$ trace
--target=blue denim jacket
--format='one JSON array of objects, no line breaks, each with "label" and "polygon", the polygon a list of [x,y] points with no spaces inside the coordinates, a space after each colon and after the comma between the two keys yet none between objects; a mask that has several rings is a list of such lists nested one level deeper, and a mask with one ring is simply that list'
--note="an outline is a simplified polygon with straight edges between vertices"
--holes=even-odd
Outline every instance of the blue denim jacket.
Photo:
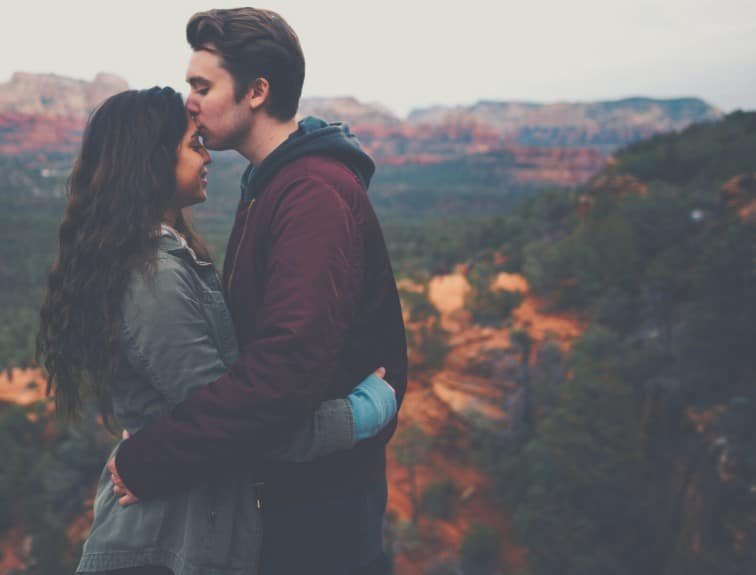
[{"label": "blue denim jacket", "polygon": [[[115,417],[124,428],[133,433],[154,418],[169,411],[197,387],[214,381],[232,365],[238,353],[233,325],[212,265],[198,260],[178,235],[169,232],[160,237],[156,268],[153,274],[137,275],[129,287],[122,309],[123,317],[118,366],[113,384],[113,405]],[[176,575],[257,575],[262,529],[255,484],[248,478],[229,479],[121,508],[113,494],[110,474],[105,467],[100,478],[94,502],[94,520],[76,573],[94,572],[146,565],[161,565],[171,568]],[[351,413],[347,400],[338,399],[323,403],[286,449],[274,455],[282,459],[304,461],[354,446],[355,441]]]}]

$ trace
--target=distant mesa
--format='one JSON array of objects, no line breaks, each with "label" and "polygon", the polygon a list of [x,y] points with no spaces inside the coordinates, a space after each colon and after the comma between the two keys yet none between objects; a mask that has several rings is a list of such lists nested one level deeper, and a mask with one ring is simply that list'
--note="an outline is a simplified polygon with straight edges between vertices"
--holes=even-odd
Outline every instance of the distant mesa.
[{"label": "distant mesa", "polygon": [[[346,122],[378,164],[384,166],[431,166],[444,164],[448,167],[478,174],[486,172],[519,184],[536,186],[551,185],[572,186],[584,184],[600,169],[617,149],[659,133],[682,130],[691,124],[716,120],[722,116],[721,112],[700,99],[688,98],[665,100],[638,98],[588,103],[540,103],[481,101],[470,106],[434,107],[415,110],[402,119],[381,104],[361,102],[352,96],[334,98],[305,98],[300,102],[299,117],[314,115],[329,121]],[[72,155],[78,149],[86,117],[104,98],[128,88],[126,81],[114,75],[99,74],[90,82],[50,74],[42,75],[18,72],[0,88],[0,155],[45,157]]]},{"label": "distant mesa", "polygon": [[43,164],[48,156],[75,154],[79,146],[86,119],[93,109],[111,95],[128,89],[127,81],[115,75],[100,73],[91,82],[50,74],[37,74],[16,72],[9,81],[0,85],[0,156],[38,156]]},{"label": "distant mesa", "polygon": [[86,118],[91,111],[106,98],[118,92],[128,89],[127,81],[115,75],[100,73],[91,81],[79,80],[51,74],[36,74],[21,72],[15,72],[8,83],[0,84],[0,112],[11,114]]},{"label": "distant mesa", "polygon": [[414,165],[459,162],[463,157],[471,169],[506,169],[514,181],[525,184],[574,186],[585,183],[600,170],[617,149],[660,133],[679,131],[695,123],[714,121],[722,117],[722,112],[700,99],[684,98],[663,100],[637,97],[605,102],[542,104],[538,103],[482,101],[470,106],[435,107],[413,110],[404,121],[380,105],[363,103],[353,98],[315,98],[302,100],[300,116],[312,115],[347,122],[365,147],[381,165]]},{"label": "distant mesa", "polygon": [[560,102],[547,104],[524,102],[481,101],[471,106],[436,107],[414,110],[409,114],[408,122],[415,125],[446,125],[463,121],[484,125],[495,130],[509,143],[520,146],[589,147],[608,153],[631,142],[645,139],[655,134],[682,130],[690,124],[718,120],[724,115],[721,111],[698,98],[655,99],[635,97],[611,101],[576,103]]},{"label": "distant mesa", "polygon": [[345,122],[351,126],[368,124],[379,126],[397,126],[403,121],[392,112],[379,104],[373,103],[369,104],[363,103],[352,97],[343,97],[331,98],[315,97],[313,98],[303,98],[300,103],[298,114],[299,117],[314,116],[330,121]]}]

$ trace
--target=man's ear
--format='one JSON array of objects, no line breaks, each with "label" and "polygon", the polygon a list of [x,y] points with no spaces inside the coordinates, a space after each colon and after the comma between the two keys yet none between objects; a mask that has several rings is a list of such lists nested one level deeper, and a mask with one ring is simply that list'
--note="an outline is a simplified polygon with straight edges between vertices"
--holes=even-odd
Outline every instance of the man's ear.
[{"label": "man's ear", "polygon": [[247,95],[247,99],[252,110],[260,109],[265,106],[270,92],[270,86],[268,80],[263,77],[258,77],[253,82]]}]

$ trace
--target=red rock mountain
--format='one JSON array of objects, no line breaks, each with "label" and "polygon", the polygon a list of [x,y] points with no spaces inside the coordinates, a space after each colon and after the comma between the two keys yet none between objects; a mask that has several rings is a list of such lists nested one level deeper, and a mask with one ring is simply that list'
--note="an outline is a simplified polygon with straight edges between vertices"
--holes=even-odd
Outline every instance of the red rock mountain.
[{"label": "red rock mountain", "polygon": [[402,120],[387,109],[378,104],[368,104],[360,102],[352,97],[326,98],[319,97],[315,98],[305,98],[301,100],[298,113],[303,117],[310,115],[344,122],[350,125],[362,125],[366,124],[382,126],[395,126],[401,124]]},{"label": "red rock mountain", "polygon": [[485,125],[494,130],[509,144],[524,146],[577,147],[593,147],[609,152],[630,142],[648,138],[654,134],[681,130],[693,123],[717,120],[723,113],[698,98],[681,98],[664,100],[635,97],[612,101],[577,103],[558,102],[549,104],[484,101],[465,107],[435,107],[413,111],[407,120],[414,125],[445,125],[450,123],[469,122]]},{"label": "red rock mountain", "polygon": [[[658,100],[635,98],[609,102],[540,104],[516,102],[482,102],[466,107],[437,107],[413,111],[405,120],[380,105],[364,103],[350,97],[337,98],[306,98],[301,101],[300,116],[316,115],[332,121],[346,121],[378,163],[383,165],[438,164],[468,158],[477,170],[488,166],[498,171],[505,170],[514,182],[536,185],[576,185],[584,183],[603,166],[607,158],[616,148],[657,133],[682,129],[691,123],[714,120],[722,115],[718,110],[697,99]],[[81,139],[85,118],[96,105],[110,95],[127,88],[125,81],[113,75],[99,74],[90,82],[51,75],[15,73],[9,82],[0,85],[0,156],[36,156],[41,163],[55,155],[72,155]]]},{"label": "red rock mountain", "polygon": [[7,83],[0,84],[0,155],[9,156],[30,155],[41,156],[42,163],[49,155],[64,154],[69,155],[75,152],[80,142],[87,116],[98,104],[111,95],[128,88],[128,84],[122,79],[114,75],[98,74],[92,82],[53,75],[42,75],[16,72]]},{"label": "red rock mountain", "polygon": [[300,115],[318,115],[326,119],[346,121],[379,163],[393,165],[442,163],[472,156],[476,164],[504,155],[515,159],[506,167],[515,182],[539,185],[578,185],[587,182],[604,164],[607,158],[618,148],[658,133],[681,130],[693,123],[717,120],[723,113],[700,100],[691,98],[668,100],[633,98],[609,102],[540,104],[509,102],[483,102],[467,107],[437,107],[413,111],[405,121],[379,106],[360,103],[352,98],[320,99],[302,101]]},{"label": "red rock mountain", "polygon": [[73,79],[51,74],[36,74],[16,72],[8,82],[0,85],[0,112],[22,115],[32,115],[50,117],[71,117],[86,118],[90,111],[107,97],[118,92],[128,89],[126,81],[115,75],[99,73],[92,82]]}]

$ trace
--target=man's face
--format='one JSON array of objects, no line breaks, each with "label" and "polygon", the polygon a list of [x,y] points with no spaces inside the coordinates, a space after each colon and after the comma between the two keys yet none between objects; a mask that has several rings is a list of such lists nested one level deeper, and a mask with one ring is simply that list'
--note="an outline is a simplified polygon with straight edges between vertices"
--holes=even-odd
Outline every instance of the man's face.
[{"label": "man's face", "polygon": [[215,53],[205,50],[196,50],[191,56],[185,77],[191,88],[186,103],[186,108],[194,120],[207,148],[215,150],[240,149],[250,130],[251,110],[245,97],[237,103],[234,97],[234,82],[232,76],[222,65],[221,57]]}]

